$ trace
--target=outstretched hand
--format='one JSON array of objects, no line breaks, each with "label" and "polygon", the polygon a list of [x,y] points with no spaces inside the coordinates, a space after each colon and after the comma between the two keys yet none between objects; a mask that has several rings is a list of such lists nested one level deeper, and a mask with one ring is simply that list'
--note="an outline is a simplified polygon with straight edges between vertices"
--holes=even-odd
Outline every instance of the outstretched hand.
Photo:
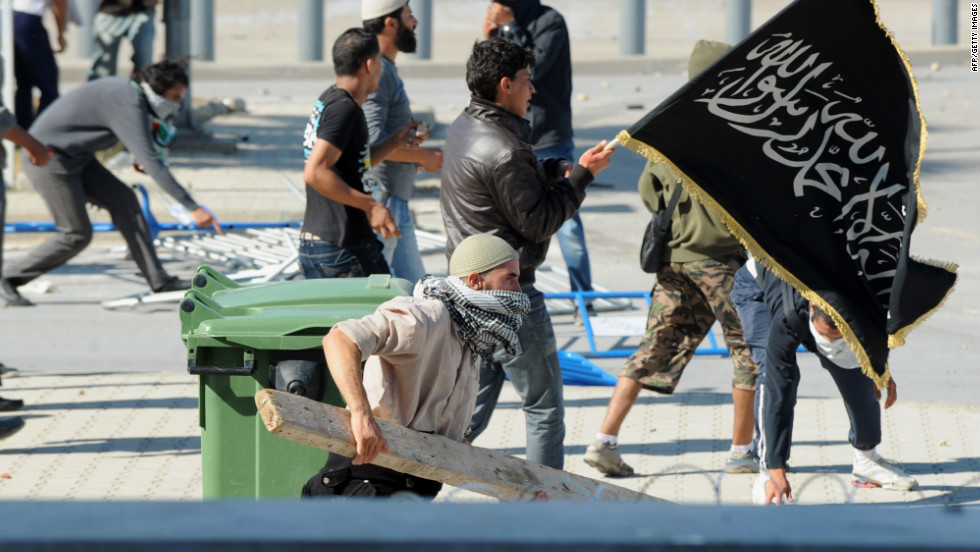
[{"label": "outstretched hand", "polygon": [[30,163],[35,166],[42,167],[46,165],[50,160],[53,154],[53,151],[47,149],[43,144],[37,143],[37,147],[26,147],[25,149]]},{"label": "outstretched hand", "polygon": [[579,160],[579,164],[586,168],[594,177],[609,166],[611,157],[615,151],[614,149],[606,149],[608,142],[603,140],[583,153]]},{"label": "outstretched hand", "polygon": [[421,120],[414,120],[407,123],[394,133],[396,137],[395,139],[398,144],[402,144],[406,147],[413,148],[418,147],[427,136],[427,133],[423,130],[420,134],[418,131],[419,126],[424,122]]},{"label": "outstretched hand", "polygon": [[198,228],[205,228],[212,227],[215,229],[216,233],[220,235],[224,233],[216,217],[211,212],[206,209],[201,207],[198,207],[191,211],[190,214]]},{"label": "outstretched hand", "polygon": [[425,172],[436,172],[442,170],[444,154],[442,150],[438,148],[421,148],[422,158],[419,163],[419,165]]}]

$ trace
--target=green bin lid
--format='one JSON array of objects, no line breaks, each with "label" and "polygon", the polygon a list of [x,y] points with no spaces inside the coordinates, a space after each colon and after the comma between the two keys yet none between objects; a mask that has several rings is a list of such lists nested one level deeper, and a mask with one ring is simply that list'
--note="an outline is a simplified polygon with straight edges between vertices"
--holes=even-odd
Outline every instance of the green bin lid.
[{"label": "green bin lid", "polygon": [[373,275],[367,278],[342,278],[238,285],[220,281],[225,287],[200,279],[201,273],[211,278],[213,271],[202,266],[194,280],[195,287],[187,292],[180,306],[181,334],[189,350],[205,343],[213,345],[224,343],[264,349],[296,349],[316,347],[330,328],[340,321],[362,317],[373,312],[382,303],[396,296],[410,295],[413,286],[410,282],[385,275]]}]

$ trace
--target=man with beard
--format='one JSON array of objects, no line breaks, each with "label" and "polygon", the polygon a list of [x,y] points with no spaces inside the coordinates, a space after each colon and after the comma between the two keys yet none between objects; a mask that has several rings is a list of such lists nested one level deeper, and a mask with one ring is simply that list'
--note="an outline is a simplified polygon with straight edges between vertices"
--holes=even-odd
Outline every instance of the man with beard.
[{"label": "man with beard", "polygon": [[307,199],[299,246],[299,261],[306,279],[365,276],[391,273],[382,253],[383,245],[375,236],[376,231],[386,238],[400,233],[389,210],[364,190],[363,176],[367,169],[383,160],[400,148],[414,147],[418,141],[407,133],[416,123],[405,124],[385,139],[372,145],[368,142],[368,129],[362,107],[368,95],[376,91],[383,71],[379,43],[375,35],[362,28],[351,28],[341,34],[334,44],[332,54],[337,80],[317,100],[305,130],[303,144],[306,161],[304,168]]},{"label": "man with beard", "polygon": [[[362,4],[363,27],[376,35],[381,49],[383,70],[378,90],[369,96],[363,106],[369,129],[369,142],[376,145],[413,119],[410,103],[394,62],[398,52],[413,53],[416,48],[415,29],[418,23],[411,10],[408,0],[365,0]],[[417,167],[428,172],[440,171],[442,166],[442,150],[438,148],[414,148],[396,151],[369,172],[365,177],[375,199],[387,207],[401,233],[400,237],[393,235],[387,238],[377,235],[384,245],[384,255],[393,276],[416,282],[426,273],[417,242],[414,223],[408,205],[413,193]],[[425,132],[420,129],[415,135],[419,138],[426,138]]]}]

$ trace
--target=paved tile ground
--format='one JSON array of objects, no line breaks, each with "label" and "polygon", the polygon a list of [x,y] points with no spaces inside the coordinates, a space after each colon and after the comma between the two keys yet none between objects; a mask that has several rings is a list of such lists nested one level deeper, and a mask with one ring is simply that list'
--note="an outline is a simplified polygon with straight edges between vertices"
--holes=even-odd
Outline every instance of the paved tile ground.
[{"label": "paved tile ground", "polygon": [[[27,427],[0,444],[0,500],[201,500],[200,434],[197,425],[197,384],[194,376],[169,373],[142,373],[64,374],[28,372],[4,381],[4,395],[23,398],[28,406],[21,412]],[[899,403],[883,417],[885,439],[880,452],[903,462],[922,485],[919,491],[906,493],[856,488],[850,485],[851,451],[846,441],[847,421],[840,400],[801,398],[798,407],[791,480],[800,504],[850,503],[961,504],[980,505],[980,444],[973,433],[980,415],[980,407]],[[621,431],[623,458],[636,469],[637,476],[608,481],[661,498],[682,503],[749,504],[753,475],[725,475],[719,471],[726,458],[732,411],[729,396],[691,391],[664,398],[643,394]],[[566,470],[595,478],[598,474],[581,461],[603,415],[611,389],[598,387],[566,387],[567,415]],[[524,454],[524,418],[515,391],[507,385],[487,431],[476,444],[516,455]],[[488,499],[462,489],[445,489],[439,500],[480,501]]]},{"label": "paved tile ground", "polygon": [[[26,428],[0,444],[0,500],[200,500],[201,467],[196,378],[183,373],[174,306],[160,305],[126,313],[101,311],[99,302],[146,289],[132,264],[106,253],[100,236],[84,255],[44,278],[53,284],[50,293],[28,295],[39,304],[34,310],[0,309],[0,360],[24,370],[20,377],[4,379],[1,396],[25,399]],[[922,167],[922,188],[930,204],[930,218],[917,232],[912,251],[920,256],[959,262],[961,281],[947,305],[913,334],[907,346],[894,352],[894,372],[901,377],[903,399],[885,414],[882,454],[900,460],[922,485],[918,492],[902,493],[851,487],[847,421],[843,406],[827,383],[806,381],[798,406],[791,480],[800,503],[980,504],[980,407],[977,398],[978,238],[976,181],[980,120],[976,102],[978,81],[965,65],[968,50],[928,50],[928,6],[918,0],[898,0],[881,5],[883,20],[907,49],[924,49],[912,57],[923,111],[929,122],[929,148]],[[245,97],[249,111],[215,119],[206,127],[217,136],[239,141],[238,153],[230,156],[208,151],[171,152],[175,175],[223,220],[295,220],[303,209],[283,179],[301,185],[300,137],[313,100],[332,79],[329,65],[293,62],[294,19],[256,15],[254,0],[218,2],[217,61],[195,64],[195,97]],[[732,423],[730,396],[724,388],[730,362],[698,359],[673,397],[642,394],[621,433],[623,454],[639,475],[613,482],[679,503],[748,503],[753,475],[721,476]],[[673,18],[647,11],[664,29],[651,28],[651,60],[615,60],[614,30],[597,31],[596,23],[615,27],[615,18],[597,20],[568,1],[559,6],[567,13],[584,70],[576,69],[574,113],[578,151],[627,127],[686,81],[681,60],[697,37],[719,38],[720,12],[714,2],[682,4],[710,7],[713,23],[700,11]],[[639,233],[649,217],[639,204],[635,184],[644,159],[622,150],[582,207],[596,282],[617,290],[649,289],[652,279],[636,266]],[[434,62],[443,69],[419,78],[426,63],[399,59],[411,98],[445,126],[460,112],[467,98],[460,62],[473,39],[483,8],[472,8],[477,15],[449,19],[441,10]],[[566,469],[588,476],[598,475],[580,460],[600,423],[611,389],[570,387],[566,389]],[[488,430],[476,444],[520,455],[524,445],[523,417],[513,390],[507,386]],[[50,220],[40,199],[21,180],[8,194],[7,221]],[[436,177],[420,180],[413,206],[421,227],[441,229]],[[354,0],[331,3],[328,39],[355,18]],[[7,234],[5,244],[8,261],[46,236]],[[80,83],[86,63],[62,57],[64,91]],[[580,351],[584,347],[566,319],[555,319],[560,346]],[[153,207],[161,220],[171,220],[158,188],[150,186]],[[185,277],[196,263],[165,258],[168,268]],[[466,491],[446,489],[442,500],[484,500]],[[649,71],[653,58],[671,58],[678,69]],[[756,4],[757,19],[781,7],[782,2],[768,1]],[[429,256],[425,263],[432,272],[444,271],[445,258]],[[263,52],[262,60],[239,46],[245,41]],[[295,2],[282,2],[281,12],[295,13]],[[562,264],[554,246],[547,263]],[[121,178],[132,183],[141,178],[129,170]],[[238,7],[252,18],[234,18]],[[600,365],[615,373],[615,361]],[[129,66],[124,50],[120,66]]]}]

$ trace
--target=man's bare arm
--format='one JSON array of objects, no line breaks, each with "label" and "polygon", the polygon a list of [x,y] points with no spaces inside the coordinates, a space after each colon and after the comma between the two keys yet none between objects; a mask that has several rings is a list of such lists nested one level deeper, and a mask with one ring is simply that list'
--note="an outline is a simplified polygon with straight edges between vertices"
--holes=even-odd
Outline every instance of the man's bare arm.
[{"label": "man's bare arm", "polygon": [[417,128],[422,124],[421,119],[404,124],[401,128],[385,138],[371,145],[371,166],[373,167],[390,158],[393,154],[417,149],[422,140],[418,136],[409,136],[409,130]]},{"label": "man's bare arm", "polygon": [[363,210],[367,215],[370,226],[387,238],[401,235],[388,209],[369,195],[353,188],[346,183],[331,169],[341,157],[341,150],[326,140],[318,138],[305,164],[303,176],[304,182],[325,197],[343,204]]},{"label": "man's bare arm", "polygon": [[388,445],[372,413],[362,379],[361,360],[361,352],[356,344],[347,337],[341,330],[334,328],[322,339],[326,361],[332,377],[345,400],[351,413],[351,423],[357,449],[353,464],[363,464],[372,462],[381,452],[390,452]]},{"label": "man's bare arm", "polygon": [[388,157],[386,160],[409,163],[415,163],[422,167],[426,172],[435,172],[441,170],[443,161],[443,151],[438,148],[423,148],[404,148],[397,150]]}]

